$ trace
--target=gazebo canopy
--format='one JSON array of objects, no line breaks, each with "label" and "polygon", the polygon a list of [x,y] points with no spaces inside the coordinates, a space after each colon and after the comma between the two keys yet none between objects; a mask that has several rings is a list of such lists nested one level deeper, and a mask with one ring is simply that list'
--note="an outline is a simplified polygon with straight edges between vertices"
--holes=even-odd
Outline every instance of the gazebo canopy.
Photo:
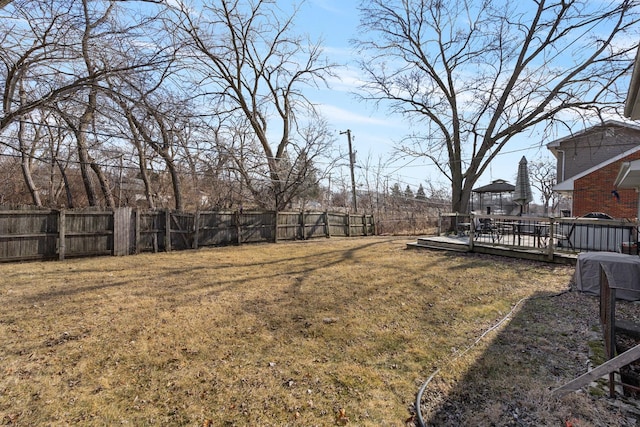
[{"label": "gazebo canopy", "polygon": [[472,192],[477,193],[505,193],[514,192],[515,186],[502,179],[498,179],[493,181],[489,184],[472,190]]}]

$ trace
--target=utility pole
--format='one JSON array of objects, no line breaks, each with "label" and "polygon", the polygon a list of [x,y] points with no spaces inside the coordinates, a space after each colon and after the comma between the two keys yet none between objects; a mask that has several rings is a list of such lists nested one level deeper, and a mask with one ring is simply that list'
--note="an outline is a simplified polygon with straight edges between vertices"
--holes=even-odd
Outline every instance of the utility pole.
[{"label": "utility pole", "polygon": [[354,212],[358,213],[357,212],[357,203],[356,188],[354,170],[355,158],[355,154],[352,149],[352,143],[351,132],[348,128],[346,131],[340,132],[341,135],[346,133],[348,140],[349,158],[351,179],[352,187],[352,193]]}]

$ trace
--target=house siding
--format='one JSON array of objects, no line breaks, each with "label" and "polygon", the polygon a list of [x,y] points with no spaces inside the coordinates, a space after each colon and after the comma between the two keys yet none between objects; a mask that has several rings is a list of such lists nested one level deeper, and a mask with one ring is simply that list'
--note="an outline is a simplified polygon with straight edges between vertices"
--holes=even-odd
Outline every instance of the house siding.
[{"label": "house siding", "polygon": [[[557,156],[557,174],[559,182],[566,180],[640,145],[640,130],[627,128],[613,124],[609,124],[605,126],[597,126],[584,133],[562,141],[553,151],[559,152]],[[565,167],[564,173],[561,169]]]},{"label": "house siding", "polygon": [[590,212],[604,212],[615,218],[636,218],[638,213],[638,193],[632,189],[621,189],[617,190],[621,200],[619,200],[611,193],[614,189],[613,185],[623,162],[640,159],[640,152],[636,152],[617,161],[603,167],[581,178],[575,180],[574,184],[572,212],[574,216],[580,216]]}]

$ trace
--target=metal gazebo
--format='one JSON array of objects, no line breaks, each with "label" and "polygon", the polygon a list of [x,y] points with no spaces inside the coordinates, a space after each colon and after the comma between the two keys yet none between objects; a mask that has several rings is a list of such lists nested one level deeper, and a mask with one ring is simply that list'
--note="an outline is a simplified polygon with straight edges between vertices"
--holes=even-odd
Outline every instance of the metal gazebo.
[{"label": "metal gazebo", "polygon": [[478,204],[477,209],[481,211],[486,210],[486,213],[491,214],[493,210],[497,209],[503,213],[506,207],[511,208],[512,204],[512,195],[515,189],[515,186],[502,179],[496,179],[489,184],[472,190],[475,196],[471,201],[471,211],[475,211],[474,203],[474,199],[478,198]]}]

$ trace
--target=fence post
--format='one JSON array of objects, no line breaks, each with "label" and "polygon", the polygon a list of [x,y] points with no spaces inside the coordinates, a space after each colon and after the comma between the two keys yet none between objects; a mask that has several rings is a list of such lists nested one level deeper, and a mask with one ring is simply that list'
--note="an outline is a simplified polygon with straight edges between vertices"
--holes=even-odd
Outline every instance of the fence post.
[{"label": "fence post", "polygon": [[362,215],[363,229],[364,235],[365,237],[368,236],[368,226],[366,213]]},{"label": "fence post", "polygon": [[65,248],[66,250],[65,244],[66,222],[66,217],[65,210],[63,209],[59,211],[58,219],[59,243],[58,245],[59,249],[59,260],[62,261],[65,259]]},{"label": "fence post", "polygon": [[197,209],[195,214],[194,223],[194,235],[193,246],[192,244],[193,249],[198,249],[199,239],[199,232],[200,226],[199,228],[200,217],[200,213],[199,209]]},{"label": "fence post", "polygon": [[373,235],[376,236],[378,235],[377,230],[377,223],[376,223],[374,215],[372,214],[370,217],[372,229]]},{"label": "fence post", "polygon": [[306,240],[307,237],[306,236],[305,216],[304,211],[301,211],[300,214],[300,222],[301,236],[302,240]]},{"label": "fence post", "polygon": [[237,244],[240,245],[242,244],[242,232],[240,222],[240,214],[239,210],[236,210],[233,215],[236,228],[237,238]]},{"label": "fence post", "polygon": [[118,209],[118,213],[122,213],[119,210],[124,208],[115,208],[115,209],[111,209],[112,229],[112,244],[111,255],[114,256],[119,255],[119,249],[121,248],[122,242],[121,230],[119,228],[118,219],[117,219],[120,215],[116,215],[116,209]]},{"label": "fence post", "polygon": [[165,211],[165,252],[170,252],[171,250],[171,213],[169,208],[168,207]]},{"label": "fence post", "polygon": [[469,251],[473,253],[474,245],[475,229],[475,225],[474,214],[470,212],[469,223],[470,221],[469,234]]},{"label": "fence post", "polygon": [[140,228],[141,224],[140,213],[139,209],[135,209],[135,244],[134,253],[139,255],[140,251],[141,232]]},{"label": "fence post", "polygon": [[274,243],[277,243],[278,241],[279,221],[279,213],[276,209],[273,214],[274,214]]},{"label": "fence post", "polygon": [[348,210],[346,214],[347,216],[347,237],[351,237],[351,216],[349,211]]},{"label": "fence post", "polygon": [[549,217],[549,232],[547,248],[547,257],[549,261],[553,261],[554,253],[554,243],[553,245],[554,240],[555,230],[556,224],[553,217]]},{"label": "fence post", "polygon": [[329,237],[330,239],[331,235],[329,220],[329,216],[328,211],[326,211],[324,212],[325,230],[325,234],[328,239]]}]

